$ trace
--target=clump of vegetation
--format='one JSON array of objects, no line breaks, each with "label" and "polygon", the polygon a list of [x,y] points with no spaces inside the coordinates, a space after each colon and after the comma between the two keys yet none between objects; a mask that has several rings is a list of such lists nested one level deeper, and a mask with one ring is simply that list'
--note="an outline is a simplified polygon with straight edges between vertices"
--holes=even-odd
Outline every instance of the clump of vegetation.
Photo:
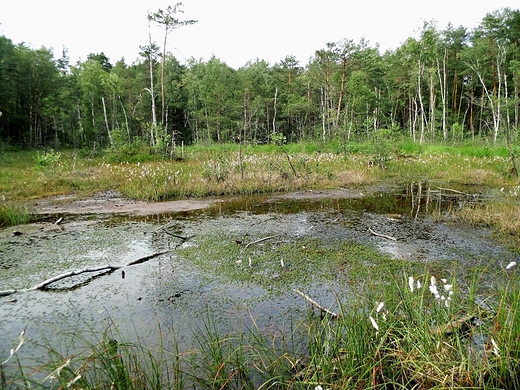
[{"label": "clump of vegetation", "polygon": [[[519,388],[520,367],[520,289],[515,280],[518,275],[515,261],[494,272],[487,270],[475,274],[467,281],[458,279],[452,275],[447,278],[429,273],[411,274],[406,270],[390,270],[380,277],[370,277],[347,299],[338,312],[323,313],[317,305],[312,306],[320,315],[311,314],[301,322],[286,324],[281,333],[259,328],[253,317],[251,327],[222,333],[210,315],[195,331],[196,347],[185,351],[179,350],[174,331],[161,331],[158,347],[153,349],[141,343],[127,343],[110,327],[99,337],[75,338],[75,345],[83,343],[79,353],[64,354],[49,346],[51,361],[34,371],[44,379],[33,380],[27,367],[19,367],[19,372],[11,376],[4,369],[6,362],[13,359],[23,344],[23,334],[8,360],[0,365],[0,387],[25,389],[55,387],[77,389],[114,388],[128,389],[155,388],[181,389],[186,387],[251,389],[276,387],[282,389],[306,388],[323,389],[368,388]],[[484,286],[483,280],[493,280],[492,285]],[[339,301],[346,298],[338,294]]]},{"label": "clump of vegetation", "polygon": [[30,222],[31,216],[27,208],[7,203],[6,204],[5,200],[0,202],[0,227],[12,226],[17,225],[24,224]]},{"label": "clump of vegetation", "polygon": [[59,162],[61,157],[61,153],[51,149],[50,151],[41,153],[38,150],[36,153],[35,161],[37,168],[43,169],[46,168],[54,168]]}]

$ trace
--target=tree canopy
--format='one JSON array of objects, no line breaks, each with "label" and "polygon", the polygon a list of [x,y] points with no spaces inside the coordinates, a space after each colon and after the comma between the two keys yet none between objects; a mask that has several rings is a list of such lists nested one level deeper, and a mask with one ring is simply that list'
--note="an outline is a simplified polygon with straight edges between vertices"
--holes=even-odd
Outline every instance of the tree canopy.
[{"label": "tree canopy", "polygon": [[[244,142],[267,143],[274,133],[281,133],[289,142],[311,139],[345,141],[372,137],[383,131],[402,135],[418,142],[485,137],[495,142],[499,139],[517,139],[520,126],[520,11],[506,8],[488,13],[474,30],[450,25],[442,31],[433,23],[425,23],[416,37],[411,37],[395,50],[384,53],[364,40],[340,39],[317,49],[308,64],[301,64],[291,55],[272,65],[258,58],[235,70],[215,56],[204,62],[193,58],[182,65],[166,48],[167,35],[177,28],[193,24],[195,20],[178,20],[175,15],[181,11],[180,4],[148,15],[148,20],[164,27],[163,47],[150,40],[142,49],[142,58],[129,65],[122,60],[112,64],[104,53],[90,53],[85,61],[70,65],[65,49],[60,58],[44,47],[34,50],[23,44],[15,44],[7,37],[0,35],[0,143],[29,147],[113,148],[138,142],[169,152],[180,142]],[[160,93],[156,92],[154,85],[160,85]]]}]

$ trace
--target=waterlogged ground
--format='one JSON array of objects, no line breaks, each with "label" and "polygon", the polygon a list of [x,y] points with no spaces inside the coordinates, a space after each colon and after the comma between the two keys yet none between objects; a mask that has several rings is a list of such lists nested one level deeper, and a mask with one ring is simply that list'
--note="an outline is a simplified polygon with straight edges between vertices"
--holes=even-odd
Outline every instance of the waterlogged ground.
[{"label": "waterlogged ground", "polygon": [[[520,258],[492,240],[492,231],[460,225],[443,217],[451,209],[476,201],[485,201],[486,193],[481,189],[449,189],[415,184],[401,189],[366,189],[302,192],[279,195],[158,203],[130,202],[113,193],[105,193],[88,200],[69,197],[41,201],[31,204],[41,220],[37,223],[0,230],[0,290],[23,290],[0,298],[0,362],[9,357],[9,350],[17,345],[19,332],[25,328],[28,341],[17,354],[33,368],[48,358],[50,346],[66,355],[76,353],[79,335],[93,342],[103,339],[106,330],[112,338],[143,341],[151,345],[159,345],[159,328],[172,330],[182,350],[194,347],[193,333],[211,327],[226,333],[255,325],[272,334],[281,333],[307,316],[309,305],[294,289],[302,291],[333,311],[339,310],[339,303],[348,308],[348,299],[355,299],[359,284],[383,279],[390,270],[412,265],[419,273],[427,267],[440,277],[450,277],[475,267],[499,267]],[[147,261],[108,272],[83,273],[52,284],[43,291],[23,291],[47,279],[66,272],[108,265],[121,265],[159,253]],[[54,223],[63,216],[61,224]]]}]

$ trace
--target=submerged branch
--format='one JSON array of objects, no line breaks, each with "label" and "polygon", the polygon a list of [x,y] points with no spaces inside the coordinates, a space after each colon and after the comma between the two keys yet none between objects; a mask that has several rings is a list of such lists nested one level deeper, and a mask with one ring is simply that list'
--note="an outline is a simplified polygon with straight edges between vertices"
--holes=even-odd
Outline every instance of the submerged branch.
[{"label": "submerged branch", "polygon": [[14,289],[0,291],[0,297],[12,295],[18,292],[24,292],[40,290],[44,290],[51,284],[64,279],[82,274],[103,271],[111,271],[143,263],[157,257],[169,252],[169,250],[151,254],[131,261],[123,265],[109,265],[111,264],[90,268],[85,268],[66,272],[48,279],[32,287],[18,290]]},{"label": "submerged branch", "polygon": [[329,310],[322,306],[314,300],[307,295],[300,291],[296,289],[294,289],[292,290],[299,294],[306,300],[314,306],[321,310],[321,311],[326,313],[330,315],[334,318],[339,318],[339,315]]},{"label": "submerged branch", "polygon": [[453,189],[448,188],[438,187],[438,190],[442,191],[446,191],[455,193],[463,195],[467,195],[467,193]]},{"label": "submerged branch", "polygon": [[369,227],[369,232],[373,235],[385,238],[393,241],[397,241],[397,238],[387,235],[375,232],[375,231],[370,228]]},{"label": "submerged branch", "polygon": [[259,243],[261,243],[262,242],[276,237],[277,236],[269,236],[262,238],[258,240],[249,243],[245,246],[246,250],[249,246]]}]

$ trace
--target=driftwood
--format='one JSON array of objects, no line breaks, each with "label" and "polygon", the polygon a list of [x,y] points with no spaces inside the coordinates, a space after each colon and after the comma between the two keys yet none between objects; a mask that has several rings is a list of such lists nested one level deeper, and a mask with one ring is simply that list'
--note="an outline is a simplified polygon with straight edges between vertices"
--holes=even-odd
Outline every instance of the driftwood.
[{"label": "driftwood", "polygon": [[435,335],[449,335],[468,327],[471,326],[471,322],[474,320],[475,316],[471,315],[467,315],[459,319],[451,321],[445,324],[433,327],[430,330],[431,333]]},{"label": "driftwood", "polygon": [[397,238],[387,235],[375,232],[375,231],[370,228],[369,227],[369,232],[373,235],[385,238],[393,241],[397,241]]},{"label": "driftwood", "polygon": [[183,236],[173,233],[172,233],[165,229],[167,229],[172,226],[175,222],[176,221],[171,221],[166,224],[160,226],[153,230],[153,233],[158,233],[156,232],[162,231],[168,235],[179,239],[183,241],[183,242],[195,236]]},{"label": "driftwood", "polygon": [[467,193],[453,189],[448,188],[438,187],[438,190],[443,191],[453,192],[454,193],[463,195],[467,195]]},{"label": "driftwood", "polygon": [[123,265],[107,265],[70,271],[53,277],[46,280],[32,287],[18,290],[14,289],[0,291],[0,297],[8,296],[20,292],[25,292],[39,290],[45,290],[50,285],[58,281],[85,273],[90,273],[104,271],[111,272],[123,268],[143,263],[170,251],[164,251],[142,257],[131,261]]},{"label": "driftwood", "polygon": [[262,238],[258,240],[248,243],[245,247],[246,249],[252,245],[263,242],[264,241],[277,237],[275,236],[269,236]]},{"label": "driftwood", "polygon": [[294,289],[292,290],[299,294],[306,300],[314,306],[321,310],[321,311],[326,313],[330,315],[334,318],[339,318],[339,315],[329,310],[322,306],[314,300],[307,295],[300,291],[296,289]]},{"label": "driftwood", "polygon": [[174,237],[179,239],[183,241],[183,242],[195,236],[183,236],[172,233],[165,230],[164,229],[164,233],[166,233],[166,234]]}]

